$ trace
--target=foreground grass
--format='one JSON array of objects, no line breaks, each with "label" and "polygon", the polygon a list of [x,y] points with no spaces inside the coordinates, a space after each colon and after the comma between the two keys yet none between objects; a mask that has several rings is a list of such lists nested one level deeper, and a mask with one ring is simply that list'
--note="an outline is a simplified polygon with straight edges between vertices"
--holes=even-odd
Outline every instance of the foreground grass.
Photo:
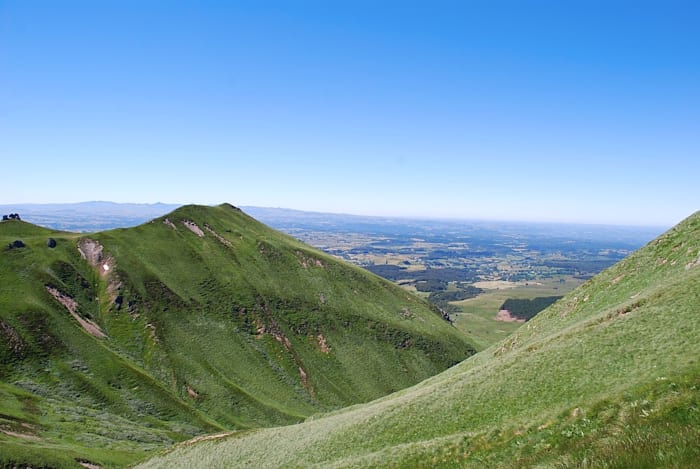
[{"label": "foreground grass", "polygon": [[237,433],[225,438],[180,446],[144,463],[142,467],[413,467],[417,466],[460,467],[698,467],[699,422],[700,324],[697,320],[700,301],[700,214],[696,214],[631,256],[582,285],[502,341],[442,373],[415,386],[367,404],[358,405],[292,426]]}]

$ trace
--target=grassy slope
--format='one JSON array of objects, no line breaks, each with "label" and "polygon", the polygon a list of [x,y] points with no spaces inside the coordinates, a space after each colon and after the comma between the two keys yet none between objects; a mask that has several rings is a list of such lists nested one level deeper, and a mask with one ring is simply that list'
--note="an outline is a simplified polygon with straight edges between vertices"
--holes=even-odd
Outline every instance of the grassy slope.
[{"label": "grassy slope", "polygon": [[609,269],[595,277],[540,314],[502,342],[413,387],[364,405],[359,405],[293,426],[238,433],[213,441],[183,445],[146,463],[144,467],[233,467],[254,464],[258,467],[381,467],[697,467],[700,460],[700,328],[698,317],[700,298],[700,212]]},{"label": "grassy slope", "polygon": [[[118,467],[145,456],[150,451],[196,435],[217,431],[294,423],[316,413],[373,399],[413,384],[462,360],[472,352],[461,333],[442,320],[425,302],[360,269],[349,266],[261,224],[229,205],[214,207],[186,206],[164,217],[138,227],[83,236],[51,231],[18,221],[0,223],[0,429],[0,464],[23,463],[75,466],[78,459]],[[46,290],[48,284],[78,301],[80,315],[97,323],[107,335],[103,340],[88,334]],[[76,246],[88,239],[97,240],[104,248],[96,266],[81,258]],[[205,233],[201,238],[184,225],[185,220],[196,223]],[[25,249],[3,249],[16,238],[25,241]],[[45,246],[48,236],[58,240],[55,250]]]}]

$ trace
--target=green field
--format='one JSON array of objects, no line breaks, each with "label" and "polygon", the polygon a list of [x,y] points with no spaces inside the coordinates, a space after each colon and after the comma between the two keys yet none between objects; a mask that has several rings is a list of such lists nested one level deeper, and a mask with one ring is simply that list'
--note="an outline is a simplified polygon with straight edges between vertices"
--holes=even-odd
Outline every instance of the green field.
[{"label": "green field", "polygon": [[700,467],[700,324],[698,318],[700,299],[700,213],[697,213],[632,255],[583,284],[523,326],[510,336],[442,373],[412,387],[368,403],[311,418],[297,425],[229,434],[210,441],[179,446],[144,463],[142,467],[470,467],[679,467]]},{"label": "green field", "polygon": [[[334,258],[263,225],[228,204],[217,207],[188,206],[137,227],[83,235],[53,231],[13,219],[0,224],[0,466],[79,467],[81,462],[107,467],[122,467],[181,440],[216,432],[295,424],[311,416],[375,399],[417,383],[456,364],[475,352],[465,336],[443,319],[430,304],[383,279]],[[8,247],[21,239],[22,247]]]},{"label": "green field", "polygon": [[453,315],[454,325],[468,336],[478,350],[482,350],[508,336],[520,327],[522,323],[499,321],[495,319],[501,305],[508,299],[532,299],[537,297],[556,296],[564,295],[583,283],[583,281],[570,276],[526,282],[488,282],[478,283],[485,291],[474,298],[451,303],[461,308],[462,313]]}]

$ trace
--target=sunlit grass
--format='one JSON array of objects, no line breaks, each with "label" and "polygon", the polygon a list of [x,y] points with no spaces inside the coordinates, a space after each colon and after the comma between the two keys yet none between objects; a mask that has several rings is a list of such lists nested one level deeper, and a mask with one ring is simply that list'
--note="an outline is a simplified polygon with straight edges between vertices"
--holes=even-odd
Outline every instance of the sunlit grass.
[{"label": "sunlit grass", "polygon": [[[367,401],[410,386],[468,357],[473,351],[467,339],[421,299],[357,267],[345,264],[259,223],[231,206],[215,207],[186,206],[169,215],[137,227],[84,235],[57,232],[15,221],[0,223],[0,314],[0,431],[0,465],[33,465],[76,466],[78,459],[107,467],[119,467],[179,441],[209,433],[297,423],[312,415]],[[107,337],[91,336],[46,289],[47,284],[77,301],[79,315],[98,324]],[[93,267],[81,257],[76,244],[88,238],[102,245],[102,259]],[[24,249],[3,249],[16,239],[23,239]],[[54,249],[46,245],[49,236],[58,241]]]},{"label": "sunlit grass", "polygon": [[458,365],[415,386],[367,404],[358,405],[288,427],[264,429],[214,441],[180,447],[146,462],[144,467],[314,467],[697,467],[700,430],[700,324],[697,319],[700,296],[700,215],[695,215],[636,253],[582,285],[506,338]]}]

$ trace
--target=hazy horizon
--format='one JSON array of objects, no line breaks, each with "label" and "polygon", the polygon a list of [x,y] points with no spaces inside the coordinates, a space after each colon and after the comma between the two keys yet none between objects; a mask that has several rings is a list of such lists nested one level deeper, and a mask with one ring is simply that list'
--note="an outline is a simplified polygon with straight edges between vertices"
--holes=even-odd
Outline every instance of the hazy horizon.
[{"label": "hazy horizon", "polygon": [[[244,210],[249,209],[268,211],[296,212],[308,215],[328,215],[342,217],[374,218],[378,219],[416,221],[496,223],[513,223],[555,225],[607,226],[625,228],[662,229],[666,230],[677,223],[666,225],[660,224],[630,224],[608,223],[591,223],[576,221],[506,219],[488,218],[441,217],[428,215],[424,216],[396,215],[387,214],[377,215],[358,213],[304,210],[291,207],[279,207],[248,205],[240,205],[230,202],[221,202],[212,204],[200,204],[198,205],[214,206],[226,203],[231,204]],[[118,202],[103,200],[91,200],[93,201],[70,202],[27,203],[7,204],[0,204],[0,209],[9,212],[16,211],[27,208],[62,206],[86,206],[92,204],[106,204],[118,206],[136,206],[150,208],[165,207],[167,211],[158,212],[159,216],[167,213],[179,207],[190,204],[159,202],[150,203],[146,202]]]}]

